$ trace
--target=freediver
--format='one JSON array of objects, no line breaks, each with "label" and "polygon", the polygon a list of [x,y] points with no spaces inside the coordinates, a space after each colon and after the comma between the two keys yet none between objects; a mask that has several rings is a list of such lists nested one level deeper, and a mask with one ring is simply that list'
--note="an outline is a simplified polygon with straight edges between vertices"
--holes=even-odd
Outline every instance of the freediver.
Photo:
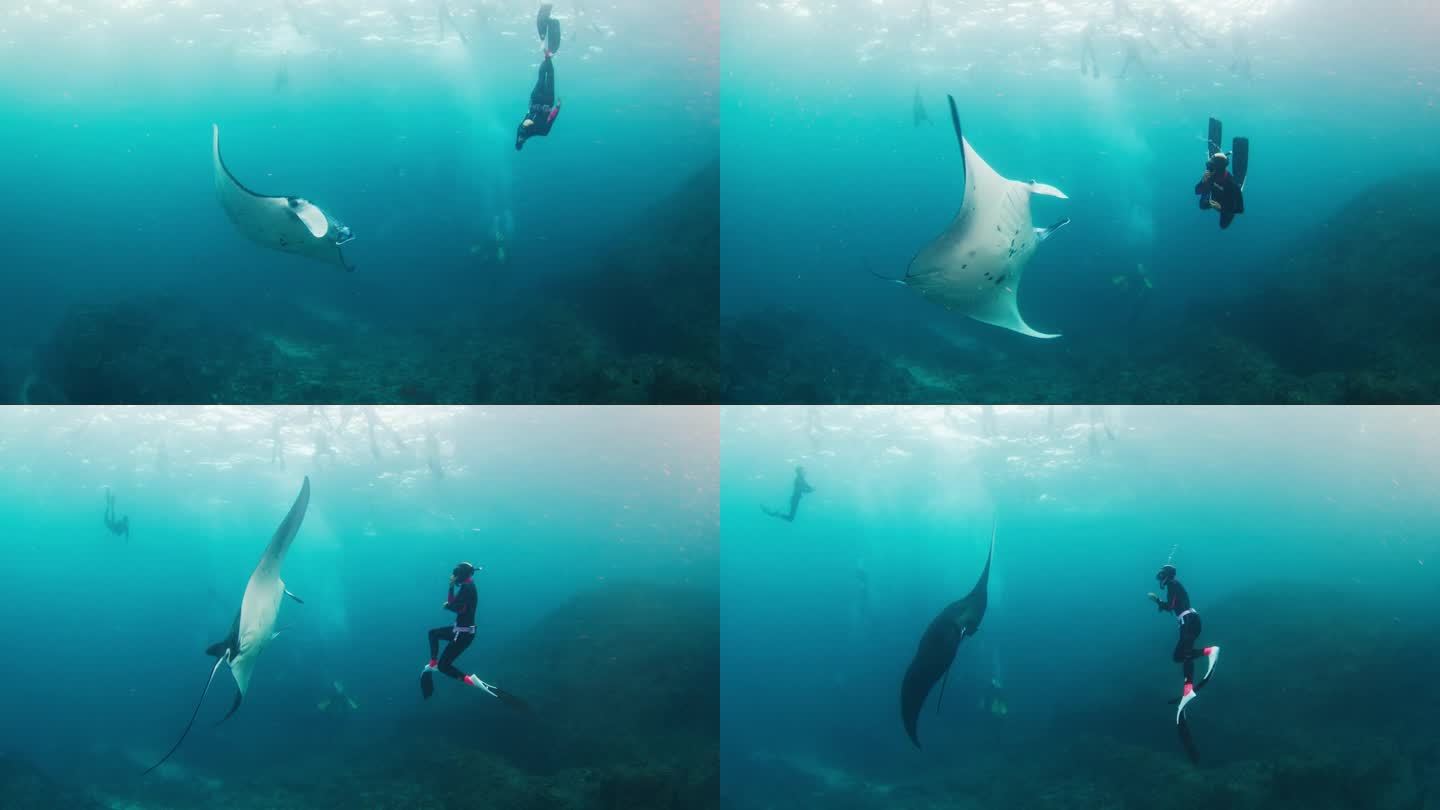
[{"label": "freediver", "polygon": [[1112,276],[1112,284],[1129,302],[1128,326],[1133,330],[1148,306],[1154,287],[1153,283],[1144,265],[1137,263],[1135,270]]},{"label": "freediver", "polygon": [[106,487],[106,511],[104,520],[107,528],[111,533],[117,536],[123,536],[127,542],[130,538],[128,515],[116,520],[115,515],[115,499],[109,487]]},{"label": "freediver", "polygon": [[814,491],[806,480],[803,467],[797,466],[795,470],[795,478],[793,483],[788,514],[765,507],[761,508],[767,515],[790,522],[794,521],[799,503],[803,495]]},{"label": "freediver", "polygon": [[517,128],[515,148],[519,152],[528,138],[548,136],[560,111],[561,103],[555,98],[555,81],[552,57],[560,45],[560,22],[550,16],[554,4],[546,3],[541,5],[537,17],[537,30],[544,45],[544,57],[539,69],[536,84],[531,93],[529,109]]},{"label": "freediver", "polygon": [[1140,54],[1140,51],[1136,43],[1133,39],[1127,39],[1125,46],[1124,62],[1121,69],[1118,74],[1119,78],[1125,78],[1132,65],[1138,65],[1139,69],[1147,75],[1150,73]]},{"label": "freediver", "polygon": [[[454,666],[454,661],[473,643],[476,631],[475,618],[478,601],[478,593],[473,581],[474,574],[482,569],[468,562],[461,562],[452,570],[447,599],[442,607],[457,614],[453,625],[434,628],[428,634],[430,661],[423,669],[420,681],[423,698],[429,699],[434,692],[433,673],[437,671],[466,685],[482,690],[516,710],[529,711],[525,701],[472,674],[466,674]],[[438,644],[443,639],[449,639],[444,653],[439,655]]]},{"label": "freediver", "polygon": [[1094,41],[1095,24],[1090,21],[1081,32],[1081,62],[1080,71],[1083,76],[1088,75],[1087,70],[1093,73],[1093,78],[1098,79],[1100,75],[1097,62]]},{"label": "freediver", "polygon": [[[1179,637],[1173,653],[1173,660],[1183,666],[1184,682],[1177,712],[1177,724],[1187,705],[1196,695],[1196,690],[1203,687],[1212,675],[1220,652],[1218,644],[1198,649],[1194,646],[1202,631],[1200,615],[1192,608],[1188,592],[1176,577],[1176,568],[1167,562],[1156,575],[1156,579],[1167,594],[1164,601],[1154,593],[1147,594],[1161,612],[1170,612],[1175,615],[1179,624]],[[1194,660],[1201,657],[1207,658],[1207,671],[1197,686],[1194,682]]]},{"label": "freediver", "polygon": [[1228,172],[1229,159],[1224,152],[1217,152],[1212,155],[1200,180],[1195,187],[1195,194],[1200,195],[1199,206],[1201,210],[1216,210],[1220,212],[1219,227],[1224,230],[1229,227],[1236,215],[1244,213],[1243,179],[1238,178]]},{"label": "freediver", "polygon": [[1199,44],[1209,47],[1213,44],[1202,34],[1192,26],[1181,9],[1171,0],[1165,0],[1161,6],[1161,19],[1171,30],[1181,45],[1187,50],[1194,48],[1187,39],[1187,35],[1194,37]]}]

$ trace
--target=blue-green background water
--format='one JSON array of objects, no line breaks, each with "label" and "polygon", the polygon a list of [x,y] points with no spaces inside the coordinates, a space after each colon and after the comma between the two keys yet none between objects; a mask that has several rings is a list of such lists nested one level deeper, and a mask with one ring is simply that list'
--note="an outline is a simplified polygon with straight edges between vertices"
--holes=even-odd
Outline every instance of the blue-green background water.
[{"label": "blue-green background water", "polygon": [[[434,699],[422,704],[416,680],[427,657],[425,631],[454,620],[442,607],[450,569],[462,558],[480,565],[478,637],[457,663],[540,706],[552,700],[589,704],[607,666],[643,671],[650,700],[695,674],[650,649],[606,648],[608,663],[546,677],[574,680],[573,694],[534,694],[541,687],[502,683],[512,650],[558,648],[549,670],[564,668],[567,637],[544,638],[543,619],[575,598],[644,586],[713,595],[718,562],[716,410],[708,408],[329,408],[6,409],[0,412],[0,529],[4,570],[0,753],[19,756],[76,785],[157,807],[191,806],[164,793],[213,782],[222,806],[241,806],[253,781],[312,779],[340,805],[355,806],[365,779],[425,752],[454,752],[476,766],[480,748],[531,770],[532,749],[566,751],[555,735],[583,722],[537,714],[538,740],[525,742],[498,702],[441,678]],[[307,602],[281,606],[281,635],[260,655],[245,704],[225,726],[211,728],[229,706],[234,684],[221,670],[195,729],[174,759],[144,783],[137,776],[171,746],[189,716],[212,662],[203,650],[228,632],[250,573],[307,474],[313,486],[310,507],[281,572],[288,587]],[[574,619],[580,639],[607,634],[606,622],[652,623],[661,633],[700,634],[713,656],[714,620],[673,628],[662,613]],[[616,753],[654,733],[618,704],[628,687],[611,683],[607,737]],[[102,521],[106,486],[132,525],[129,542],[109,535]],[[343,719],[316,710],[338,679],[361,708]],[[712,702],[674,713],[680,728],[714,723]],[[323,758],[379,757],[370,772],[346,776]],[[429,790],[431,771],[408,778],[417,796],[440,802]],[[573,761],[549,767],[595,767],[595,762]]]},{"label": "blue-green background water", "polygon": [[[1186,49],[1162,18],[1164,3],[1132,0],[1133,14],[1117,15],[1110,0],[1021,3],[935,0],[735,2],[727,4],[723,40],[723,311],[725,318],[784,312],[828,323],[892,360],[923,340],[939,344],[962,369],[979,349],[1041,352],[1019,336],[967,320],[865,271],[901,277],[914,254],[951,222],[960,204],[961,164],[944,97],[954,94],[969,143],[1002,176],[1054,184],[1071,199],[1035,198],[1032,207],[1037,227],[1069,216],[1074,222],[1039,248],[1018,291],[1021,314],[1033,328],[1067,338],[1051,352],[1076,351],[1090,358],[1131,339],[1130,300],[1111,280],[1144,265],[1154,285],[1144,324],[1162,339],[1174,338],[1176,320],[1195,302],[1221,295],[1247,299],[1260,294],[1259,271],[1306,275],[1325,267],[1286,264],[1297,239],[1355,238],[1364,251],[1376,243],[1329,219],[1376,182],[1440,167],[1434,135],[1440,128],[1440,63],[1432,46],[1440,26],[1434,4],[1393,0],[1359,5],[1313,0],[1171,3],[1193,29]],[[1245,213],[1226,231],[1197,209],[1193,187],[1203,170],[1206,124],[1210,115],[1224,120],[1226,150],[1237,134],[1252,138]],[[994,383],[984,393],[962,388],[930,395],[929,401],[1032,401],[1035,396]],[[893,401],[896,391],[857,382],[850,399],[833,384],[811,401]],[[1092,23],[1100,78],[1080,74],[1081,30]],[[1429,206],[1423,194],[1365,202],[1363,213]],[[1380,285],[1410,265],[1389,255],[1362,267]],[[1137,43],[1147,68],[1118,78],[1127,41]],[[932,124],[912,125],[912,95],[919,91]],[[1237,37],[1245,42],[1252,69],[1232,72]],[[740,394],[745,402],[796,401],[761,389]],[[1372,334],[1393,314],[1376,308],[1364,314]],[[860,375],[843,356],[835,363],[841,374]],[[1278,315],[1326,320],[1333,311]],[[1197,401],[1189,391],[1163,401]],[[1198,398],[1211,402],[1225,393],[1211,390]],[[1049,401],[1076,401],[1059,391]]]},{"label": "blue-green background water", "polygon": [[[559,3],[565,38],[555,59],[557,93],[565,109],[551,134],[514,151],[514,133],[527,105],[540,60],[533,3],[420,0],[341,0],[249,3],[97,2],[20,4],[0,10],[0,176],[11,191],[0,205],[5,302],[0,337],[11,373],[23,380],[31,349],[48,338],[58,318],[74,307],[165,293],[184,306],[224,303],[238,325],[287,318],[291,341],[304,342],[305,323],[337,324],[381,338],[467,317],[483,321],[536,304],[546,282],[566,273],[593,271],[651,209],[718,156],[717,13],[703,4]],[[238,234],[215,200],[209,152],[212,122],[220,125],[227,164],[242,182],[262,193],[304,196],[352,228],[357,240],[344,248],[355,274],[258,247]]]},{"label": "blue-green background water", "polygon": [[[734,807],[1142,807],[1159,799],[1174,807],[1417,807],[1440,786],[1440,744],[1425,717],[1434,707],[1424,686],[1440,673],[1432,643],[1440,597],[1435,414],[1426,409],[1338,408],[1004,408],[727,408],[722,417],[722,742],[725,795]],[[920,751],[905,736],[899,712],[900,683],[922,633],[941,608],[969,593],[983,566],[993,520],[999,528],[983,626],[958,649],[939,713],[933,691],[919,719]],[[1224,647],[1215,680],[1189,710],[1203,766],[1190,769],[1176,736],[1169,699],[1179,693],[1181,668],[1170,660],[1177,624],[1146,601],[1155,571],[1171,558],[1205,623],[1201,642]],[[812,487],[792,524],[768,517],[760,507],[785,508],[795,465],[803,465]],[[1364,749],[1407,751],[1395,773],[1359,764]],[[1351,798],[1328,780],[1347,781],[1362,795]],[[1382,795],[1378,784],[1408,791],[1403,799]],[[1312,773],[1286,788],[1286,773]]]}]

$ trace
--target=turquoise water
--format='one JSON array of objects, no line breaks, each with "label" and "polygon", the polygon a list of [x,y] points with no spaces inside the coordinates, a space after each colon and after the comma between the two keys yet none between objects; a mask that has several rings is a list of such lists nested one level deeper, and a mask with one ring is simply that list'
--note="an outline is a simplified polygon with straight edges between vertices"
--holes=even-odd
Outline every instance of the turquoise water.
[{"label": "turquoise water", "polygon": [[[0,175],[15,190],[4,202],[6,301],[26,303],[0,320],[2,401],[67,401],[22,384],[65,315],[136,301],[151,321],[199,310],[213,320],[211,333],[228,328],[281,340],[272,362],[290,370],[319,354],[354,355],[351,339],[392,350],[399,340],[427,339],[403,364],[457,342],[500,319],[542,308],[558,278],[596,274],[663,202],[718,157],[717,16],[700,5],[559,4],[565,38],[554,60],[562,112],[551,134],[515,151],[514,139],[540,65],[535,3],[350,0],[220,4],[148,1],[9,5],[0,15]],[[262,248],[241,236],[216,202],[210,156],[212,123],[220,125],[227,164],[241,181],[262,194],[303,196],[353,229],[345,254],[356,273]],[[344,380],[323,396],[241,395],[238,401],[414,401],[418,396],[379,396]],[[145,395],[121,388],[109,396],[69,401],[133,402]],[[213,355],[237,341],[204,332],[182,340],[214,343]],[[212,387],[181,398],[185,403],[224,400]],[[129,339],[144,345],[145,334],[130,328]],[[442,326],[458,335],[429,336]],[[324,370],[287,375],[315,378]]]},{"label": "turquoise water", "polygon": [[[3,597],[0,751],[44,767],[107,806],[197,806],[206,790],[223,806],[419,805],[457,789],[469,796],[490,765],[503,773],[572,775],[566,769],[661,763],[685,750],[670,739],[713,724],[714,700],[672,705],[671,725],[653,723],[626,701],[650,701],[665,692],[648,686],[638,699],[622,680],[698,667],[672,639],[696,637],[714,658],[714,616],[680,608],[715,592],[717,558],[715,409],[453,408],[235,408],[0,410],[0,518],[6,586]],[[306,604],[282,604],[279,636],[259,657],[244,705],[216,729],[235,692],[223,667],[183,748],[147,781],[137,778],[178,738],[214,662],[203,651],[226,635],[260,554],[308,476],[310,508],[282,568],[283,580]],[[529,723],[509,716],[498,701],[440,678],[434,699],[422,704],[416,680],[427,658],[426,631],[454,620],[441,606],[452,566],[462,559],[481,565],[477,640],[456,663],[532,703]],[[361,708],[344,718],[316,709],[337,680]],[[110,535],[103,523],[106,487],[130,522],[129,540]],[[444,782],[450,768],[425,756],[464,755],[473,771]],[[410,799],[375,781],[392,772],[408,775]],[[308,781],[328,795],[323,805],[292,791]],[[244,786],[258,779],[274,786],[273,805],[252,791]],[[593,680],[610,680],[608,703],[593,703]],[[585,736],[605,726],[608,745]],[[590,706],[581,717],[556,707]]]},{"label": "turquoise water", "polygon": [[[1440,673],[1432,643],[1440,588],[1437,578],[1435,414],[1425,409],[1259,408],[826,408],[729,408],[723,414],[722,709],[723,793],[734,807],[1141,807],[1161,793],[1174,807],[1418,807],[1440,784],[1429,682]],[[918,720],[921,751],[911,746],[900,720],[900,683],[922,633],[941,608],[969,593],[984,564],[993,525],[997,539],[983,625],[959,646],[939,710],[933,691]],[[1202,764],[1192,769],[1178,741],[1169,699],[1180,693],[1180,665],[1171,662],[1177,624],[1145,601],[1157,568],[1171,560],[1205,623],[1200,642],[1224,648],[1214,681],[1188,711]],[[803,465],[811,487],[792,524],[768,517],[760,507],[785,507],[795,465]]]},{"label": "turquoise water", "polygon": [[[1440,64],[1431,45],[1440,27],[1433,4],[1389,1],[1358,6],[1308,0],[1168,3],[1185,25],[1178,36],[1159,1],[1103,2],[786,1],[729,3],[723,35],[723,313],[730,323],[749,317],[726,342],[777,342],[761,330],[768,322],[835,358],[831,375],[811,392],[786,388],[762,351],[734,351],[735,402],[1048,401],[1230,401],[1219,383],[1195,391],[1170,382],[1148,395],[1096,384],[1071,397],[1090,377],[1077,362],[1046,364],[1052,382],[1038,393],[986,368],[991,355],[1025,352],[1027,366],[1068,350],[1093,363],[1160,345],[1179,373],[1194,372],[1205,359],[1185,357],[1210,331],[1235,329],[1223,316],[1193,309],[1218,297],[1264,313],[1273,274],[1294,285],[1338,286],[1326,273],[1339,269],[1383,280],[1434,260],[1388,245],[1383,216],[1431,210],[1425,195],[1366,196],[1375,183],[1436,170]],[[1020,313],[1033,328],[1065,337],[1052,347],[977,323],[870,275],[903,276],[913,255],[951,223],[962,199],[960,159],[945,96],[954,95],[967,140],[1002,177],[1053,184],[1070,198],[1035,197],[1031,207],[1037,227],[1068,217],[1073,222],[1038,248],[1017,290]],[[1193,188],[1204,169],[1207,118],[1223,120],[1225,149],[1235,135],[1250,137],[1252,154],[1244,214],[1222,233],[1213,214],[1198,212]],[[1394,321],[1404,305],[1342,301],[1301,310],[1270,298],[1275,330],[1319,331],[1311,323],[1345,319],[1352,329],[1373,333]],[[921,393],[867,378],[848,341],[916,374]],[[1099,78],[1080,74],[1082,31],[1092,27]],[[817,362],[792,345],[771,350],[801,367]],[[1292,261],[1302,244],[1351,246]],[[1121,286],[1142,265],[1154,289]],[[1119,77],[1130,44],[1145,64]],[[917,93],[930,120],[914,124],[911,105]],[[1241,401],[1273,401],[1274,395],[1252,394]],[[1309,364],[1331,362],[1318,347]],[[1345,264],[1354,250],[1371,260]]]}]

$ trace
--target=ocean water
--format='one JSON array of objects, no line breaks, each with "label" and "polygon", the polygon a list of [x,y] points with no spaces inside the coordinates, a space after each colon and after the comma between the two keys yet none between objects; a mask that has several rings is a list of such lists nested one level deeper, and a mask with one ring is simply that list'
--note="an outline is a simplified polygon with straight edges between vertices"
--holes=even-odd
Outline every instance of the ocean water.
[{"label": "ocean water", "polygon": [[[0,12],[0,175],[13,190],[0,209],[5,235],[0,401],[169,402],[617,401],[644,397],[611,389],[566,393],[545,390],[545,371],[532,371],[539,394],[434,389],[437,377],[469,376],[461,362],[496,365],[548,351],[531,333],[543,321],[598,375],[639,353],[611,345],[605,319],[655,317],[652,301],[609,301],[597,311],[571,306],[565,291],[594,277],[645,264],[634,238],[665,246],[680,219],[655,216],[718,159],[718,13],[704,4],[556,3],[564,38],[553,63],[563,111],[550,135],[513,148],[540,62],[535,3],[452,0],[264,0],[249,3],[85,0],[7,4]],[[264,194],[303,196],[350,227],[356,236],[344,251],[355,272],[266,249],[242,237],[216,202],[210,156],[212,123],[220,126],[226,163],[242,182]],[[197,379],[177,393],[155,393],[132,381],[167,363],[152,359],[177,343],[196,347],[178,359]],[[205,363],[278,371],[278,391],[230,390],[203,375]],[[692,283],[713,292],[718,255],[688,257]],[[98,333],[111,369],[89,363],[84,337]],[[374,381],[396,365],[409,371],[388,389]],[[73,380],[113,376],[98,393]]]},{"label": "ocean water", "polygon": [[[960,808],[1281,808],[1429,808],[1440,794],[1440,742],[1433,729],[1440,658],[1434,648],[1440,590],[1435,501],[1437,422],[1432,410],[1394,408],[774,407],[725,409],[722,418],[722,792],[727,807]],[[969,594],[983,568],[993,529],[994,555],[983,622],[956,650],[942,699],[938,683],[918,717],[919,750],[908,740],[900,715],[900,685],[922,634],[943,607]],[[1186,709],[1200,764],[1189,763],[1174,723],[1182,670],[1171,661],[1178,625],[1146,600],[1155,572],[1170,560],[1204,622],[1200,642],[1223,647],[1213,680]],[[812,487],[790,524],[761,510],[785,507],[797,464]]]},{"label": "ocean water", "polygon": [[[0,626],[0,804],[7,808],[370,807],[558,807],[673,807],[659,798],[715,806],[718,560],[716,408],[172,408],[20,409],[0,410],[0,557],[5,573]],[[168,764],[141,778],[181,735],[214,662],[203,651],[227,634],[260,554],[308,477],[310,506],[281,570],[286,586],[306,602],[280,606],[280,634],[259,656],[243,706],[222,726],[235,686],[222,666],[188,738]],[[529,714],[442,677],[428,703],[418,689],[428,630],[454,621],[442,608],[451,569],[462,559],[480,565],[477,639],[456,664],[528,702]],[[107,487],[130,524],[129,540],[109,534],[103,521]]]},{"label": "ocean water", "polygon": [[[1433,272],[1412,283],[1407,268],[1437,266],[1421,234],[1435,207],[1420,189],[1376,191],[1378,184],[1421,176],[1428,185],[1440,163],[1437,149],[1440,17],[1433,3],[1388,0],[1358,5],[1321,0],[1013,2],[922,0],[738,1],[727,4],[723,40],[723,309],[730,401],[753,403],[1015,402],[1434,401],[1428,362],[1340,358],[1331,335],[1368,335],[1369,348],[1435,346],[1434,332],[1410,331],[1411,300],[1433,301]],[[1038,228],[1068,217],[1073,222],[1039,247],[1016,290],[1021,315],[1033,328],[1064,337],[1047,343],[976,322],[870,273],[902,278],[912,257],[951,222],[962,201],[962,169],[945,96],[954,95],[967,140],[1002,177],[1052,184],[1070,198],[1034,197],[1031,212]],[[1204,169],[1207,119],[1222,119],[1226,151],[1236,135],[1252,140],[1245,212],[1223,233],[1214,214],[1198,211],[1193,188]],[[1338,391],[1328,377],[1383,369],[1424,377],[1423,390]],[[1082,34],[1091,25],[1098,77],[1081,74]],[[1144,62],[1120,77],[1130,45]],[[1308,299],[1287,291],[1309,281],[1318,289]],[[917,94],[929,120],[916,123],[911,110]]]}]

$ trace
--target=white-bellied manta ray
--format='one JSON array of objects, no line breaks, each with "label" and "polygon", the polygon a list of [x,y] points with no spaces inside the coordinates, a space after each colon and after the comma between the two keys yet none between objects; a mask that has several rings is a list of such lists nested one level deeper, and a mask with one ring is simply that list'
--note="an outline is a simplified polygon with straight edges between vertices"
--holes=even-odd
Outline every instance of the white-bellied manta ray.
[{"label": "white-bellied manta ray", "polygon": [[1046,229],[1034,228],[1030,208],[1031,195],[1039,194],[1068,199],[1059,189],[1043,183],[1009,180],[990,167],[964,138],[954,97],[947,95],[954,130],[961,149],[964,178],[962,206],[952,223],[913,258],[903,279],[891,279],[917,290],[925,297],[979,321],[1038,338],[1054,338],[1060,335],[1040,333],[1027,325],[1018,312],[1017,294],[1023,270],[1040,243],[1071,221],[1065,217]]},{"label": "white-bellied manta ray", "polygon": [[[960,643],[978,630],[987,606],[988,581],[995,540],[994,527],[987,561],[978,581],[968,595],[944,608],[932,621],[922,636],[915,655],[906,671],[901,688],[901,714],[906,732],[916,747],[920,747],[917,732],[917,721],[921,709],[935,683],[943,677],[948,681],[948,675]],[[942,683],[937,709],[943,699],[944,687]]]},{"label": "white-bellied manta ray", "polygon": [[297,497],[285,518],[276,530],[248,582],[235,621],[225,639],[210,646],[205,654],[218,657],[206,686],[184,731],[170,751],[144,774],[150,773],[170,758],[188,735],[221,664],[227,662],[237,687],[237,693],[230,709],[220,723],[232,716],[239,707],[248,689],[256,659],[278,632],[276,626],[280,604],[286,595],[303,604],[303,600],[288,591],[280,576],[280,569],[286,554],[305,516],[310,494],[310,484],[307,476]]},{"label": "white-bellied manta ray", "polygon": [[338,265],[347,270],[355,270],[345,262],[341,247],[354,239],[352,230],[304,198],[286,195],[274,196],[260,194],[250,190],[229,171],[221,156],[219,127],[213,125],[213,167],[215,187],[220,203],[233,223],[247,238],[269,248]]}]

